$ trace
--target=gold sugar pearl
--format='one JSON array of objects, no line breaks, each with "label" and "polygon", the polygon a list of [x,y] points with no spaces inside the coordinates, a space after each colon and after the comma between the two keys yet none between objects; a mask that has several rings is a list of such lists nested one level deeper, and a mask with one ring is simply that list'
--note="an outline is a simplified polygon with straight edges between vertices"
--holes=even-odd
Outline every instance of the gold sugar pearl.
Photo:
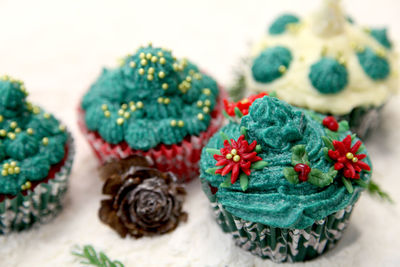
[{"label": "gold sugar pearl", "polygon": [[157,55],[160,57],[164,56],[163,55],[163,52],[159,51],[158,53],[157,51]]},{"label": "gold sugar pearl", "polygon": [[147,76],[147,80],[152,81],[154,77],[152,77],[154,76],[150,74],[148,75]]},{"label": "gold sugar pearl", "polygon": [[187,76],[186,79],[187,82],[191,82],[192,80],[193,79],[189,76]]},{"label": "gold sugar pearl", "polygon": [[210,111],[208,107],[203,107],[203,112],[205,113],[209,113],[209,111]]},{"label": "gold sugar pearl", "polygon": [[139,109],[143,108],[143,103],[140,101],[138,101],[136,105],[138,109],[139,107]]},{"label": "gold sugar pearl", "polygon": [[162,71],[161,70],[158,74],[159,78],[161,78],[161,79],[165,77],[165,73]]},{"label": "gold sugar pearl", "polygon": [[108,110],[104,112],[104,116],[106,117],[110,117],[111,115],[110,110],[109,112]]},{"label": "gold sugar pearl", "polygon": [[10,123],[10,128],[15,129],[17,127],[17,123],[13,121],[13,122]]},{"label": "gold sugar pearl", "polygon": [[138,72],[141,76],[142,75],[145,73],[145,70],[142,68],[140,68]]},{"label": "gold sugar pearl", "polygon": [[350,160],[352,160],[354,157],[354,155],[350,152],[349,151],[346,155],[346,158]]},{"label": "gold sugar pearl", "polygon": [[7,169],[11,166],[10,165],[9,163],[5,163],[3,166],[3,169]]},{"label": "gold sugar pearl", "polygon": [[16,128],[15,131],[15,133],[20,133],[21,132],[21,128]]},{"label": "gold sugar pearl", "polygon": [[179,120],[178,123],[178,127],[183,127],[184,126],[184,122],[181,120]]},{"label": "gold sugar pearl", "polygon": [[174,127],[178,124],[177,123],[176,120],[171,120],[170,123],[171,126]]},{"label": "gold sugar pearl", "polygon": [[30,181],[27,181],[25,184],[26,188],[29,189],[33,186],[32,185]]},{"label": "gold sugar pearl", "polygon": [[136,111],[136,106],[132,105],[131,107],[130,105],[130,110],[132,111]]},{"label": "gold sugar pearl", "polygon": [[129,63],[129,65],[131,68],[135,68],[136,67],[136,63],[132,61]]},{"label": "gold sugar pearl", "polygon": [[207,99],[207,100],[204,101],[204,105],[207,106],[211,106],[211,101]]},{"label": "gold sugar pearl", "polygon": [[27,131],[27,134],[32,135],[34,132],[32,128],[29,128],[25,131]]},{"label": "gold sugar pearl", "polygon": [[165,98],[163,102],[165,104],[169,104],[170,103],[170,99],[169,98]]},{"label": "gold sugar pearl", "polygon": [[142,66],[146,66],[147,64],[147,60],[146,59],[142,59],[140,62],[140,63]]},{"label": "gold sugar pearl", "polygon": [[145,55],[142,51],[139,55],[140,60],[141,59],[144,59],[145,57]]},{"label": "gold sugar pearl", "polygon": [[204,115],[202,113],[198,113],[197,116],[197,117],[199,120],[203,120],[204,119]]},{"label": "gold sugar pearl", "polygon": [[120,109],[118,112],[118,115],[121,116],[124,114],[124,110]]},{"label": "gold sugar pearl", "polygon": [[16,136],[15,134],[10,132],[10,133],[7,134],[8,138],[12,140],[13,140],[17,137]]},{"label": "gold sugar pearl", "polygon": [[202,107],[203,105],[203,101],[199,100],[198,99],[197,104],[198,107]]},{"label": "gold sugar pearl", "polygon": [[101,107],[103,111],[107,110],[108,108],[107,104],[103,104]]},{"label": "gold sugar pearl", "polygon": [[48,119],[52,116],[48,113],[44,113],[43,116],[44,118]]},{"label": "gold sugar pearl", "polygon": [[0,135],[1,137],[5,137],[7,134],[6,130],[2,129],[0,131]]},{"label": "gold sugar pearl", "polygon": [[123,117],[127,119],[130,118],[130,113],[129,112],[125,112],[123,116],[125,116]]},{"label": "gold sugar pearl", "polygon": [[14,168],[10,168],[7,170],[8,174],[13,175],[14,173]]},{"label": "gold sugar pearl", "polygon": [[146,56],[147,59],[151,59],[152,58],[152,54],[151,53],[147,53]]},{"label": "gold sugar pearl", "polygon": [[207,88],[203,89],[203,94],[208,95],[212,94],[211,93],[211,90]]},{"label": "gold sugar pearl", "polygon": [[233,155],[231,154],[228,154],[226,155],[226,159],[229,159],[227,160],[232,159]]},{"label": "gold sugar pearl", "polygon": [[202,78],[201,74],[197,73],[192,76],[197,80],[200,80]]},{"label": "gold sugar pearl", "polygon": [[10,164],[11,167],[16,167],[17,163],[18,162],[12,161]]},{"label": "gold sugar pearl", "polygon": [[7,170],[4,170],[4,168],[1,172],[2,177],[3,176],[7,176],[8,174]]},{"label": "gold sugar pearl", "polygon": [[4,119],[2,115],[0,115],[0,121],[1,123]]},{"label": "gold sugar pearl", "polygon": [[151,62],[155,63],[156,61],[157,63],[157,59],[158,60],[156,56],[154,56],[151,58]]},{"label": "gold sugar pearl", "polygon": [[122,125],[124,123],[124,119],[122,118],[118,118],[116,121],[116,122],[118,125]]},{"label": "gold sugar pearl", "polygon": [[162,85],[162,89],[167,90],[169,86],[168,85],[167,83],[163,83]]},{"label": "gold sugar pearl", "polygon": [[157,102],[161,104],[162,102],[163,104],[163,98],[161,97],[160,96],[157,100]]},{"label": "gold sugar pearl", "polygon": [[14,173],[17,174],[21,173],[20,172],[20,167],[15,167],[14,169]]},{"label": "gold sugar pearl", "polygon": [[153,67],[150,67],[148,70],[149,75],[150,74],[154,74],[155,70]]},{"label": "gold sugar pearl", "polygon": [[126,104],[122,104],[121,107],[124,111],[125,110],[128,108],[128,105]]},{"label": "gold sugar pearl", "polygon": [[237,150],[236,149],[232,149],[231,152],[232,155],[237,155]]},{"label": "gold sugar pearl", "polygon": [[161,59],[160,57],[160,64],[162,64],[162,65],[166,63],[166,59],[162,57]]},{"label": "gold sugar pearl", "polygon": [[239,162],[240,160],[240,156],[239,155],[235,155],[233,158],[234,163],[235,162]]},{"label": "gold sugar pearl", "polygon": [[66,126],[64,125],[60,125],[59,128],[60,131],[64,132],[66,130]]},{"label": "gold sugar pearl", "polygon": [[281,74],[285,73],[287,69],[284,65],[280,65],[278,69],[278,70]]},{"label": "gold sugar pearl", "polygon": [[42,140],[43,145],[47,146],[49,143],[49,139],[46,137],[45,136]]},{"label": "gold sugar pearl", "polygon": [[355,157],[351,160],[355,163],[358,162],[358,158],[356,157]]}]

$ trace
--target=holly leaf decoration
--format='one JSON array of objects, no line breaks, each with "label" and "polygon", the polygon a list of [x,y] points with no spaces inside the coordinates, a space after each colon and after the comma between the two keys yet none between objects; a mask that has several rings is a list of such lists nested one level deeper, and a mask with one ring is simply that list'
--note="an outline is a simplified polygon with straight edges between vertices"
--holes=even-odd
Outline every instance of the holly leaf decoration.
[{"label": "holly leaf decoration", "polygon": [[218,149],[210,148],[206,148],[206,152],[212,155],[219,154],[217,155],[221,155],[220,150]]},{"label": "holly leaf decoration", "polygon": [[309,165],[308,156],[307,151],[306,153],[305,145],[297,145],[292,148],[292,165],[295,166],[295,165],[300,163]]},{"label": "holly leaf decoration", "polygon": [[251,169],[257,170],[260,170],[267,166],[269,164],[265,161],[261,160],[253,163],[252,162]]},{"label": "holly leaf decoration", "polygon": [[337,174],[337,171],[332,168],[326,173],[325,173],[318,169],[312,169],[308,176],[308,180],[307,181],[312,184],[319,187],[324,187],[330,185],[333,181]]},{"label": "holly leaf decoration", "polygon": [[349,126],[348,121],[344,120],[342,121],[341,121],[337,124],[339,124],[339,130],[340,132],[344,132],[349,130]]},{"label": "holly leaf decoration", "polygon": [[340,139],[338,138],[340,137],[338,132],[335,132],[328,129],[325,129],[326,135],[329,139],[334,140]]},{"label": "holly leaf decoration", "polygon": [[343,176],[342,177],[342,181],[346,188],[349,193],[352,194],[354,190],[352,185],[351,181]]},{"label": "holly leaf decoration", "polygon": [[283,169],[283,173],[286,179],[292,184],[298,184],[299,182],[298,173],[292,168],[294,167],[286,167]]},{"label": "holly leaf decoration", "polygon": [[225,179],[224,182],[223,182],[219,185],[224,188],[232,186],[231,185],[231,174],[228,174]]},{"label": "holly leaf decoration", "polygon": [[246,191],[248,187],[249,183],[249,181],[248,177],[245,173],[241,173],[239,177],[240,181],[240,185],[243,191]]},{"label": "holly leaf decoration", "polygon": [[330,139],[330,138],[326,136],[322,136],[322,139],[325,145],[328,149],[329,151],[329,149],[333,150],[334,148],[333,144],[332,143],[332,139]]}]

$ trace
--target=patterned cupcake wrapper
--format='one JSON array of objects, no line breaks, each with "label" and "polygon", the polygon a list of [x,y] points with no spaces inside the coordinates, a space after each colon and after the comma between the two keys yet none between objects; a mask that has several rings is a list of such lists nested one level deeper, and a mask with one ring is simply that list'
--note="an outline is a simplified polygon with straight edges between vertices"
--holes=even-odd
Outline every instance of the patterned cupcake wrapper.
[{"label": "patterned cupcake wrapper", "polygon": [[116,160],[124,159],[132,155],[140,155],[152,160],[154,167],[164,172],[169,171],[173,172],[181,182],[188,182],[199,175],[199,168],[198,164],[202,149],[211,137],[222,125],[224,118],[221,111],[223,107],[222,101],[225,96],[224,90],[220,90],[220,96],[216,107],[213,112],[213,116],[208,129],[197,136],[190,136],[186,138],[178,144],[170,145],[161,145],[156,148],[151,149],[147,151],[133,150],[126,143],[115,145],[109,144],[96,133],[88,130],[85,124],[83,111],[79,108],[78,123],[82,131],[85,135],[91,147],[101,164]]},{"label": "patterned cupcake wrapper", "polygon": [[358,107],[354,109],[348,114],[343,115],[339,116],[336,116],[338,120],[348,120],[351,130],[357,134],[357,136],[363,139],[367,138],[370,133],[374,131],[379,125],[380,117],[382,109],[384,105],[377,107]]},{"label": "patterned cupcake wrapper", "polygon": [[73,139],[70,133],[68,133],[69,138],[67,142],[68,150],[68,154],[63,165],[60,170],[56,173],[54,178],[49,179],[47,183],[43,182],[39,184],[24,197],[21,193],[12,199],[6,198],[0,204],[0,234],[7,234],[14,231],[21,231],[29,228],[37,224],[46,223],[58,215],[62,208],[62,203],[67,190],[68,183],[68,179],[71,169],[75,152],[74,147]]},{"label": "patterned cupcake wrapper", "polygon": [[284,262],[299,262],[312,259],[322,254],[333,247],[341,237],[348,224],[353,207],[353,205],[346,206],[346,208],[317,221],[311,226],[305,229],[289,229],[272,227],[264,224],[247,221],[233,215],[224,209],[224,208],[211,193],[207,182],[202,181],[204,190],[210,200],[213,211],[217,222],[224,232],[232,234],[235,241],[236,245],[264,259],[269,259],[277,263]]}]

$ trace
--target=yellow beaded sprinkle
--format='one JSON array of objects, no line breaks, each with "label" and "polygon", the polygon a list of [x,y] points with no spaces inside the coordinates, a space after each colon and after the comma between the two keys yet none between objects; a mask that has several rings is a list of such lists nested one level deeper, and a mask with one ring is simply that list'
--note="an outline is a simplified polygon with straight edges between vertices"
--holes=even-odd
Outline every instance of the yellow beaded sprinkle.
[{"label": "yellow beaded sprinkle", "polygon": [[118,125],[122,125],[124,123],[124,119],[122,118],[118,118],[116,121],[116,122]]},{"label": "yellow beaded sprinkle", "polygon": [[159,78],[161,78],[161,79],[165,77],[165,73],[162,71],[161,70],[158,74]]},{"label": "yellow beaded sprinkle", "polygon": [[167,90],[169,86],[168,85],[167,83],[163,83],[162,85],[162,89]]},{"label": "yellow beaded sprinkle", "polygon": [[10,123],[10,127],[13,129],[15,129],[17,127],[17,123],[13,121],[13,122]]},{"label": "yellow beaded sprinkle", "polygon": [[181,127],[185,126],[184,125],[184,122],[181,120],[178,121],[178,126]]},{"label": "yellow beaded sprinkle", "polygon": [[197,116],[197,117],[199,120],[203,120],[204,119],[204,115],[202,113],[198,113]]},{"label": "yellow beaded sprinkle", "polygon": [[170,123],[171,126],[174,127],[178,124],[177,123],[176,120],[171,120]]},{"label": "yellow beaded sprinkle", "polygon": [[47,146],[49,142],[49,139],[46,137],[45,136],[42,140],[43,145]]},{"label": "yellow beaded sprinkle", "polygon": [[281,74],[286,72],[287,68],[283,65],[280,65],[278,69],[278,70]]},{"label": "yellow beaded sprinkle", "polygon": [[139,107],[139,109],[142,108],[143,108],[143,103],[140,101],[138,101],[136,105],[138,109]]},{"label": "yellow beaded sprinkle", "polygon": [[141,76],[142,75],[145,73],[145,70],[142,68],[140,68],[138,72]]}]

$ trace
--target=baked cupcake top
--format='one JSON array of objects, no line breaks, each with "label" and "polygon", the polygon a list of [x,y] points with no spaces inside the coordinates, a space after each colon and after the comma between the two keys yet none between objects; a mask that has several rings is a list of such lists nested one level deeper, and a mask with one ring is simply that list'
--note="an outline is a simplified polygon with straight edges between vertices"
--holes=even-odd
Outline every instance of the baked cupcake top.
[{"label": "baked cupcake top", "polygon": [[97,131],[104,140],[112,144],[117,144],[124,141],[133,149],[146,150],[153,148],[160,144],[172,145],[181,142],[187,135],[197,135],[208,128],[211,118],[210,114],[214,108],[219,93],[217,83],[209,76],[200,71],[197,66],[185,59],[176,59],[170,50],[150,46],[139,48],[135,54],[126,56],[119,67],[112,69],[104,69],[100,76],[83,98],[82,107],[85,111],[86,126],[92,131]]},{"label": "baked cupcake top", "polygon": [[[288,104],[273,97],[266,96],[255,100],[249,109],[249,113],[238,120],[233,120],[221,129],[220,133],[213,136],[208,144],[203,150],[200,164],[201,170],[201,179],[208,182],[218,201],[228,212],[243,219],[276,227],[303,229],[326,216],[354,203],[370,179],[371,162],[360,140],[349,132],[347,122],[343,121],[339,123],[331,116],[325,117],[312,112],[293,107]],[[240,109],[236,107],[236,114],[241,115]]]},{"label": "baked cupcake top", "polygon": [[13,79],[8,76],[2,76],[0,79],[0,166],[1,170],[0,181],[0,195],[16,195],[20,192],[28,190],[32,187],[32,183],[40,181],[48,177],[51,167],[62,161],[65,155],[65,147],[67,139],[67,134],[64,126],[59,123],[53,116],[27,101],[27,92],[23,82]]},{"label": "baked cupcake top", "polygon": [[269,26],[267,34],[252,48],[250,65],[245,72],[245,80],[249,89],[257,92],[266,90],[275,91],[280,99],[297,106],[314,110],[319,112],[340,115],[349,113],[353,108],[361,106],[379,106],[386,102],[392,93],[396,92],[398,87],[398,57],[388,36],[386,29],[375,29],[363,27],[356,24],[343,13],[338,0],[324,0],[323,5],[319,11],[312,15],[304,18],[291,14],[285,14],[279,17]]}]

